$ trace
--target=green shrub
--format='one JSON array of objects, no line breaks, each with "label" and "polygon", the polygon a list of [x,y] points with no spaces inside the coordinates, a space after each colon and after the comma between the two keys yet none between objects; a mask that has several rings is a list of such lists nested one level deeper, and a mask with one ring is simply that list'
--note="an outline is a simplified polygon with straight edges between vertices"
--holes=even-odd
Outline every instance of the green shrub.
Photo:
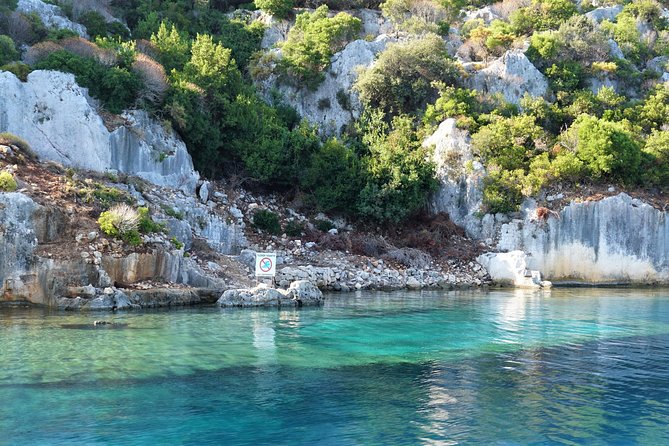
[{"label": "green shrub", "polygon": [[643,153],[645,157],[644,176],[644,180],[649,184],[662,186],[666,187],[669,186],[669,131],[653,131],[653,133],[649,136],[643,149]]},{"label": "green shrub", "polygon": [[524,115],[510,118],[500,118],[488,125],[481,127],[478,133],[472,135],[472,147],[482,158],[486,163],[493,163],[504,169],[512,170],[526,168],[529,159],[539,151],[537,147],[545,137],[543,130],[535,124],[533,116]]},{"label": "green shrub", "polygon": [[281,46],[283,56],[280,62],[281,69],[285,73],[299,85],[304,85],[314,89],[323,80],[323,71],[329,66],[331,57],[338,51],[344,48],[347,42],[359,33],[362,25],[361,20],[343,12],[339,13],[333,17],[328,17],[329,9],[325,4],[316,9],[313,13],[305,12],[298,15],[295,24],[290,30],[286,40]]},{"label": "green shrub", "polygon": [[79,18],[79,22],[86,27],[88,34],[93,38],[100,36],[101,37],[107,37],[107,23],[104,17],[97,11],[90,10],[82,14]]},{"label": "green shrub", "polygon": [[17,50],[13,40],[8,36],[4,35],[0,35],[0,65],[4,65],[8,63],[16,60],[19,58],[19,54]]},{"label": "green shrub", "polygon": [[177,237],[172,237],[170,240],[170,241],[175,248],[178,249],[182,249],[184,246],[185,245],[176,238]]},{"label": "green shrub", "polygon": [[139,226],[140,216],[136,210],[126,204],[118,204],[106,211],[102,212],[98,220],[98,223],[102,232],[110,237],[122,238],[132,231],[137,231]]},{"label": "green shrub", "polygon": [[65,51],[55,51],[36,64],[36,69],[51,69],[73,73],[80,85],[88,88],[91,95],[101,100],[106,109],[113,113],[121,113],[125,108],[129,108],[135,101],[143,84],[138,75],[126,69],[117,66],[107,67],[91,58],[78,56]]},{"label": "green shrub", "polygon": [[333,211],[352,212],[351,204],[354,203],[361,186],[360,162],[354,151],[337,139],[328,139],[317,151],[312,154],[307,167],[301,175],[300,185],[314,197],[317,209],[326,212]]},{"label": "green shrub", "polygon": [[272,235],[281,235],[281,227],[278,215],[268,210],[260,209],[254,213],[253,218],[253,223],[256,228],[261,231],[264,231]]},{"label": "green shrub", "polygon": [[540,31],[558,28],[565,21],[578,12],[575,3],[569,0],[533,0],[531,6],[518,9],[511,14],[509,18],[510,22],[517,34],[530,34],[534,31]]},{"label": "green shrub", "polygon": [[399,223],[422,210],[426,205],[429,194],[436,189],[438,184],[435,178],[435,167],[433,162],[428,159],[428,150],[421,145],[421,141],[415,131],[411,118],[403,116],[393,118],[391,129],[388,134],[379,133],[378,129],[370,128],[372,135],[366,138],[369,143],[369,155],[363,158],[363,187],[359,194],[357,202],[357,211],[360,216],[374,220],[380,223]]},{"label": "green shrub", "polygon": [[188,60],[190,52],[190,42],[186,33],[181,32],[172,24],[169,28],[165,22],[161,22],[156,33],[151,34],[150,39],[159,51],[158,60],[164,67],[168,74],[173,69],[182,69]]},{"label": "green shrub", "polygon": [[23,82],[27,81],[28,74],[31,72],[31,68],[27,65],[23,63],[19,62],[14,62],[0,66],[0,71],[7,71],[12,73]]},{"label": "green shrub", "polygon": [[390,116],[401,114],[415,113],[436,99],[439,91],[437,82],[453,86],[459,75],[458,68],[448,55],[443,39],[435,35],[429,35],[419,40],[390,45],[381,54],[373,66],[360,74],[354,88],[359,92],[361,101],[367,108],[379,108]]},{"label": "green shrub", "polygon": [[149,211],[147,207],[141,207],[137,209],[137,211],[139,217],[138,226],[137,228],[139,232],[144,234],[164,232],[165,230],[165,225],[153,221],[149,214]]},{"label": "green shrub", "polygon": [[300,237],[304,230],[304,225],[296,221],[290,221],[286,223],[283,231],[287,236],[292,237]]},{"label": "green shrub", "polygon": [[334,225],[331,221],[323,219],[317,219],[315,220],[314,221],[314,227],[320,231],[323,232],[327,232],[336,227]]},{"label": "green shrub", "polygon": [[5,192],[12,192],[16,190],[18,186],[16,181],[11,173],[6,171],[0,171],[0,191]]},{"label": "green shrub", "polygon": [[383,15],[399,29],[410,33],[421,34],[429,32],[436,33],[443,31],[442,24],[446,25],[446,34],[448,31],[448,26],[445,22],[449,13],[439,2],[416,0],[387,0],[380,5]]},{"label": "green shrub", "polygon": [[589,172],[596,178],[607,176],[633,183],[638,182],[639,168],[641,157],[640,145],[631,129],[628,122],[612,122],[587,115],[581,115],[562,138],[576,140],[576,154],[584,163]]},{"label": "green shrub", "polygon": [[488,165],[488,175],[484,178],[483,201],[483,205],[487,213],[507,213],[517,211],[523,198],[522,187],[524,176],[524,171],[520,169],[509,170],[503,169],[496,165]]},{"label": "green shrub", "polygon": [[255,0],[256,7],[275,16],[279,18],[286,18],[291,13],[294,6],[294,0]]},{"label": "green shrub", "polygon": [[7,132],[2,132],[0,135],[0,144],[8,145],[12,145],[16,147],[27,156],[34,159],[36,157],[29,143],[23,139],[11,133]]}]

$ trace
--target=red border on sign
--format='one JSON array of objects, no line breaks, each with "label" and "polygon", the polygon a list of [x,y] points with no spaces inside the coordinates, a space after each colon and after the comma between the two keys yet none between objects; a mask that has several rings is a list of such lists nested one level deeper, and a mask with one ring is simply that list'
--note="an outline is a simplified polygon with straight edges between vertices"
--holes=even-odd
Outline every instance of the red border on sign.
[{"label": "red border on sign", "polygon": [[[262,272],[269,272],[272,268],[272,261],[269,257],[265,257],[261,259],[259,263],[259,267]],[[267,269],[263,268],[263,264],[266,260],[267,261],[269,262],[269,266]]]}]

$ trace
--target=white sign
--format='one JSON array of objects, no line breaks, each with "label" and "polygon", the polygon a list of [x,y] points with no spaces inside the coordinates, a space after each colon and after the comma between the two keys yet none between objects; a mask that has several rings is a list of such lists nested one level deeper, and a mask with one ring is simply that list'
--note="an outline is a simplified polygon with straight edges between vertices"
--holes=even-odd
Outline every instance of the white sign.
[{"label": "white sign", "polygon": [[276,253],[256,253],[255,264],[255,273],[256,277],[274,277],[276,273]]}]

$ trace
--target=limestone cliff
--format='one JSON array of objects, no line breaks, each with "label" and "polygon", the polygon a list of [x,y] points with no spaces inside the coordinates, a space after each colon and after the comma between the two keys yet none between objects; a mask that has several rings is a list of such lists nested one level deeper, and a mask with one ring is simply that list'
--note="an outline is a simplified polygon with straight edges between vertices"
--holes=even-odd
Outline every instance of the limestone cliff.
[{"label": "limestone cliff", "polygon": [[528,211],[524,219],[516,219],[502,226],[497,248],[503,251],[523,250],[527,255],[528,268],[540,271],[547,280],[604,284],[608,283],[669,284],[669,220],[666,213],[626,194],[622,193],[599,201],[573,202],[556,215],[551,215],[546,218],[537,218],[536,212]]},{"label": "limestone cliff", "polygon": [[107,129],[93,101],[88,97],[86,89],[79,87],[72,74],[50,71],[33,71],[25,83],[9,72],[0,72],[0,132],[7,131],[27,140],[40,159],[54,161],[64,165],[101,172],[113,170],[138,176],[155,184],[193,192],[199,179],[185,145],[175,133],[164,129],[143,111],[129,111],[124,116],[125,124],[111,132]]}]

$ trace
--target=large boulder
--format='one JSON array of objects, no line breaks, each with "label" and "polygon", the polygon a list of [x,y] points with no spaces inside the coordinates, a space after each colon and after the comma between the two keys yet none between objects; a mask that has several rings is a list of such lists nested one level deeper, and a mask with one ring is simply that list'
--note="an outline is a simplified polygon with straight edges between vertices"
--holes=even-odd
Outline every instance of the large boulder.
[{"label": "large boulder", "polygon": [[82,24],[75,23],[68,19],[59,6],[39,0],[18,0],[16,11],[27,14],[36,13],[47,28],[56,30],[61,29],[65,29],[73,31],[83,37],[88,38],[86,29]]},{"label": "large boulder", "polygon": [[613,5],[615,6],[600,7],[586,13],[585,16],[595,23],[600,24],[603,20],[614,21],[618,15],[623,9],[623,5]]},{"label": "large boulder", "polygon": [[226,290],[218,300],[217,305],[223,307],[253,307],[276,306],[287,306],[317,305],[322,303],[322,293],[315,285],[308,281],[304,280],[300,280],[292,283],[287,290],[271,288],[262,284],[253,288],[247,289],[234,289]]},{"label": "large boulder", "polygon": [[184,144],[174,132],[168,131],[142,111],[131,111],[124,114],[125,124],[110,133],[96,109],[95,103],[88,97],[87,90],[78,86],[72,74],[39,70],[30,73],[25,84],[10,72],[0,72],[0,131],[8,131],[27,140],[37,155],[44,160],[55,161],[64,165],[101,172],[113,170],[135,175],[155,184],[193,192],[199,178],[193,167],[191,158]]},{"label": "large boulder", "polygon": [[501,57],[493,62],[487,67],[475,73],[470,80],[471,87],[479,91],[492,94],[501,93],[508,102],[515,104],[519,104],[521,98],[527,93],[533,97],[546,96],[548,89],[548,83],[545,77],[529,60],[521,50],[509,50]]},{"label": "large boulder", "polygon": [[542,285],[538,273],[535,273],[535,279],[533,279],[532,274],[527,268],[527,257],[525,253],[521,251],[513,251],[505,253],[486,253],[481,255],[477,258],[477,262],[485,268],[493,281],[498,284],[502,285],[529,288],[538,288]]},{"label": "large boulder", "polygon": [[458,225],[464,227],[469,236],[476,238],[481,236],[481,220],[476,215],[480,210],[482,202],[483,179],[485,175],[485,171],[481,163],[475,160],[472,154],[469,131],[457,128],[456,119],[450,118],[442,122],[436,131],[423,142],[423,146],[435,148],[432,156],[437,168],[436,172],[439,183],[439,189],[432,196],[430,200],[430,208],[433,213],[443,212],[448,213],[452,221]]}]

